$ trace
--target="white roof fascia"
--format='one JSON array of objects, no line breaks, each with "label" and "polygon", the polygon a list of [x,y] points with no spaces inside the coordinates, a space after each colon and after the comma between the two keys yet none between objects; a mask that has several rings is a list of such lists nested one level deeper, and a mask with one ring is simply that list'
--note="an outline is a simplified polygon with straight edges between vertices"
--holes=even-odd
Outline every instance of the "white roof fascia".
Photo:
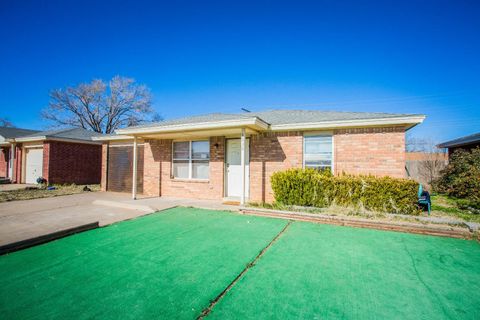
[{"label": "white roof fascia", "polygon": [[181,124],[171,125],[161,126],[163,125],[146,127],[136,128],[127,128],[115,130],[117,134],[142,134],[157,133],[168,132],[200,130],[207,129],[216,129],[237,127],[248,126],[255,126],[262,130],[267,130],[269,126],[266,122],[256,117],[246,119],[226,120],[211,122],[195,123]]},{"label": "white roof fascia", "polygon": [[326,129],[347,127],[366,126],[398,125],[414,125],[424,122],[425,116],[421,116],[404,117],[392,118],[370,119],[360,119],[348,120],[330,121],[303,123],[285,124],[275,125],[271,125],[271,130],[274,131],[299,130],[302,129]]},{"label": "white roof fascia", "polygon": [[95,141],[106,141],[123,140],[133,140],[134,138],[133,136],[123,135],[111,135],[109,136],[102,136],[92,137],[92,140]]},{"label": "white roof fascia", "polygon": [[42,136],[38,136],[36,137],[27,137],[17,138],[16,137],[15,142],[24,142],[45,141],[45,140],[52,141],[67,142],[71,143],[88,144],[93,144],[97,145],[101,143],[100,142],[85,140],[68,138],[54,137]]},{"label": "white roof fascia", "polygon": [[25,142],[38,141],[42,141],[47,139],[47,137],[45,136],[33,136],[31,137],[23,137],[15,138],[15,141],[18,142]]}]

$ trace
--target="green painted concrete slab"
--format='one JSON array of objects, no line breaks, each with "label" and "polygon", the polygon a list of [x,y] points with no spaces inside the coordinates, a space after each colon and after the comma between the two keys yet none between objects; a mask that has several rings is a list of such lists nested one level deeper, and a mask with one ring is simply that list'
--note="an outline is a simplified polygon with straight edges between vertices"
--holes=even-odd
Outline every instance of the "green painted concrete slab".
[{"label": "green painted concrete slab", "polygon": [[419,319],[480,319],[480,247],[479,242],[364,229],[358,229],[297,222],[292,224],[283,235],[216,306],[208,319]]},{"label": "green painted concrete slab", "polygon": [[[286,225],[284,220],[246,216],[225,212],[187,208],[177,208],[87,232],[0,257],[0,319],[145,319],[156,318],[195,319],[209,304]],[[222,319],[480,319],[480,247],[479,242],[390,232],[294,222],[257,262],[215,306],[208,318]]]},{"label": "green painted concrete slab", "polygon": [[192,319],[199,315],[214,297],[219,294],[270,241],[285,225],[286,221],[244,216],[224,212],[185,208],[175,208],[163,212],[79,234],[43,245],[0,257],[0,319],[143,319],[159,318]]}]

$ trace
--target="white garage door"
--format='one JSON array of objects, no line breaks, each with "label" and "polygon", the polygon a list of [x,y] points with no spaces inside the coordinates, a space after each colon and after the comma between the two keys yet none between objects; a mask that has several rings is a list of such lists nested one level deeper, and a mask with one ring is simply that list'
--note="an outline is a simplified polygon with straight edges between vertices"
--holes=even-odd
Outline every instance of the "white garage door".
[{"label": "white garage door", "polygon": [[34,149],[26,149],[26,162],[25,166],[26,170],[25,175],[25,183],[37,183],[37,178],[42,177],[43,171],[42,173],[43,161],[43,148],[36,148]]}]

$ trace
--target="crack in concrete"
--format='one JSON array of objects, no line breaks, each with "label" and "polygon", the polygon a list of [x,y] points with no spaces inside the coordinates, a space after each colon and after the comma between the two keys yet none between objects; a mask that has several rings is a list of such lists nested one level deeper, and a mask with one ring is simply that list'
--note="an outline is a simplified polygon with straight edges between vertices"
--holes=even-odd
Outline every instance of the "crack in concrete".
[{"label": "crack in concrete", "polygon": [[201,320],[208,316],[217,303],[221,300],[246,273],[249,269],[255,265],[258,261],[266,252],[280,237],[280,236],[284,234],[288,228],[293,222],[293,220],[289,220],[289,221],[281,231],[270,241],[268,245],[264,247],[256,257],[250,262],[246,266],[235,278],[215,299],[210,302],[209,306],[202,310],[201,314],[197,318],[197,320]]}]

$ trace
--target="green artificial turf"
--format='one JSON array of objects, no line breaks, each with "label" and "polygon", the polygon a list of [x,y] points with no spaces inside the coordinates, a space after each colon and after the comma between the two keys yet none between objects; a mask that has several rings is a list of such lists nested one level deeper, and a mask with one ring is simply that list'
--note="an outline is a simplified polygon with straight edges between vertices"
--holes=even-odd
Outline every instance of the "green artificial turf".
[{"label": "green artificial turf", "polygon": [[[83,233],[0,257],[0,319],[195,319],[247,266],[286,226],[287,221],[190,208],[177,208]],[[213,307],[207,319],[480,319],[480,243],[472,241],[297,222],[293,222],[277,240]]]},{"label": "green artificial turf", "polygon": [[186,208],[176,208],[170,210],[83,233],[0,257],[0,319],[7,319],[150,319],[154,318],[173,319],[191,319],[197,317],[209,304],[281,230],[288,222],[280,220],[245,216],[223,212]]},{"label": "green artificial turf", "polygon": [[254,267],[249,270],[213,309],[208,319],[403,319],[480,319],[480,244],[473,241],[361,229],[294,222],[287,230],[270,248]]}]

